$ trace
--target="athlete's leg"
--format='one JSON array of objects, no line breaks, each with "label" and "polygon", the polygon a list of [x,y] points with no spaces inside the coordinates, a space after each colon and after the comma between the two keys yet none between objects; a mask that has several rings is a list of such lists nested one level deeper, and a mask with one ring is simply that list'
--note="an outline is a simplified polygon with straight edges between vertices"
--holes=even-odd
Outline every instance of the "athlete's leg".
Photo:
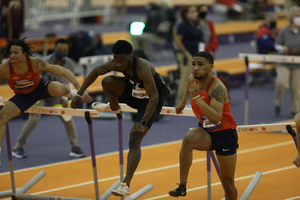
[{"label": "athlete's leg", "polygon": [[118,100],[118,96],[121,96],[124,90],[125,86],[125,78],[112,75],[105,77],[102,81],[102,86],[105,93],[109,100],[111,109],[113,110],[117,110],[119,109]]},{"label": "athlete's leg", "polygon": [[67,121],[66,122],[64,118],[60,116],[60,119],[63,123],[64,124],[71,147],[74,147],[79,146],[78,141],[77,134],[74,121],[72,117],[71,119]]},{"label": "athlete's leg", "polygon": [[[22,128],[16,144],[15,147],[19,148],[23,148],[24,145],[27,139],[40,120],[41,114],[37,114],[31,113],[30,112],[28,120],[26,122],[23,126]],[[38,104],[36,105],[40,106],[44,106],[45,103],[44,100],[40,100]]]},{"label": "athlete's leg", "polygon": [[185,185],[186,185],[187,180],[190,167],[192,163],[192,152],[195,148],[195,150],[207,151],[211,148],[211,144],[212,144],[211,138],[207,132],[202,128],[198,127],[196,127],[189,131],[188,131],[186,135],[184,136],[180,153],[180,184]]},{"label": "athlete's leg", "polygon": [[[130,183],[136,169],[139,163],[141,156],[141,149],[140,145],[142,140],[148,131],[150,129],[147,127],[145,127],[145,132],[141,133],[137,133],[132,129],[134,128],[131,129],[129,141],[129,152],[127,158],[127,167],[126,176],[123,182],[127,183],[128,187],[130,186]],[[136,122],[134,123],[138,123],[140,122]]]},{"label": "athlete's leg", "polygon": [[6,131],[6,123],[11,119],[19,115],[20,115],[21,111],[20,110],[15,104],[14,102],[8,101],[0,111],[0,148],[2,145],[2,141],[5,135]]},{"label": "athlete's leg", "polygon": [[51,96],[66,96],[70,94],[71,90],[71,89],[66,83],[62,83],[55,81],[53,81],[49,83],[47,89],[48,87],[48,91]]},{"label": "athlete's leg", "polygon": [[25,144],[27,139],[31,133],[38,123],[40,119],[41,115],[40,114],[36,114],[30,113],[28,119],[25,123],[22,128],[16,144],[15,147],[19,148],[23,148],[24,144]]},{"label": "athlete's leg", "polygon": [[216,154],[219,163],[220,171],[220,178],[225,192],[225,196],[226,200],[236,200],[237,198],[237,190],[234,183],[234,177],[236,166],[237,157],[236,154],[232,155],[220,155]]}]

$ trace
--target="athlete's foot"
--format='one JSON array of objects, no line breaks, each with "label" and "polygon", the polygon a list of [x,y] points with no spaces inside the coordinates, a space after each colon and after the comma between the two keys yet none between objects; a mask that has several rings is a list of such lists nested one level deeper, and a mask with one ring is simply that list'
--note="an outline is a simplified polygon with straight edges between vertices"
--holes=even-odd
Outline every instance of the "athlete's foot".
[{"label": "athlete's foot", "polygon": [[186,186],[182,184],[180,184],[178,188],[174,190],[169,192],[169,195],[175,197],[182,196],[186,196]]},{"label": "athlete's foot", "polygon": [[119,187],[115,190],[112,190],[112,194],[116,196],[122,196],[129,195],[131,193],[130,189],[127,185],[126,183],[122,182]]}]

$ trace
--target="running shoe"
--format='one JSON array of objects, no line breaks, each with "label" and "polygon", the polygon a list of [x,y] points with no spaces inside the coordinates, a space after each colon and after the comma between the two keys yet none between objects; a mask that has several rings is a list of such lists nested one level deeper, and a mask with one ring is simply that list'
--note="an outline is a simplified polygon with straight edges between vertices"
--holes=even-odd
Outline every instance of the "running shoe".
[{"label": "running shoe", "polygon": [[86,155],[80,147],[76,146],[75,146],[71,148],[71,152],[68,154],[72,157],[81,158],[81,157],[85,157]]},{"label": "running shoe", "polygon": [[175,197],[182,196],[186,196],[186,189],[185,185],[180,184],[178,188],[174,190],[169,192],[169,195]]},{"label": "running shoe", "polygon": [[21,148],[14,147],[14,149],[12,153],[12,157],[13,156],[17,158],[26,158],[26,155],[24,154],[24,150],[25,149]]},{"label": "running shoe", "polygon": [[116,190],[112,190],[112,194],[116,196],[122,196],[129,195],[131,192],[130,188],[128,187],[126,183],[122,182],[118,188]]}]

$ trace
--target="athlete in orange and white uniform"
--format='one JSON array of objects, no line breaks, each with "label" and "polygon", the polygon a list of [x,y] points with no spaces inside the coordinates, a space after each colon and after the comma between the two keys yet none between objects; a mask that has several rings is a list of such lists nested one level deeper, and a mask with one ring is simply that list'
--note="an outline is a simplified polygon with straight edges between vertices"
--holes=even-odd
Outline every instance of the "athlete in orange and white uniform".
[{"label": "athlete in orange and white uniform", "polygon": [[236,123],[230,111],[230,102],[225,85],[218,79],[212,75],[213,63],[214,63],[212,55],[210,53],[203,51],[194,55],[194,59],[192,65],[192,73],[189,80],[184,98],[176,107],[176,112],[179,113],[185,108],[189,95],[191,95],[192,99],[191,105],[194,113],[200,121],[197,127],[188,131],[183,140],[180,155],[180,184],[178,188],[169,192],[169,195],[177,197],[186,195],[186,186],[189,170],[192,163],[192,151],[197,150],[204,151],[215,150],[220,169],[220,177],[225,193],[226,200],[237,200],[237,191],[234,182],[234,176],[236,165],[236,151],[238,147],[238,138],[236,130]]},{"label": "athlete in orange and white uniform", "polygon": [[[76,89],[79,89],[81,85],[71,71],[57,65],[52,65],[41,59],[32,57],[31,46],[24,41],[24,39],[13,39],[7,42],[7,46],[0,50],[0,54],[9,54],[9,60],[0,65],[0,84],[5,77],[7,79],[10,87],[14,90],[15,94],[4,106],[0,112],[0,153],[1,149],[2,141],[6,131],[6,123],[11,119],[19,115],[34,104],[36,101],[53,96],[67,96],[72,94],[71,90],[67,84],[63,84],[55,81],[49,82],[46,81],[40,77],[40,71],[46,71],[60,76],[64,76],[73,84]],[[82,99],[86,102],[89,102],[93,99],[85,92]]]}]

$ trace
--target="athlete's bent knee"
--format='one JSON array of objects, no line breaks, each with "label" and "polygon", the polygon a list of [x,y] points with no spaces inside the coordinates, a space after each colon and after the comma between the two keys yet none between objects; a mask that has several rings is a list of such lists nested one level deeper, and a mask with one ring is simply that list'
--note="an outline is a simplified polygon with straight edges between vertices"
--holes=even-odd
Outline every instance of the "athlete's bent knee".
[{"label": "athlete's bent knee", "polygon": [[193,146],[194,143],[198,141],[195,141],[195,138],[192,133],[187,133],[183,139],[182,146],[186,147],[191,146]]},{"label": "athlete's bent knee", "polygon": [[70,87],[65,83],[64,82],[61,86],[61,89],[64,96],[67,95],[69,95],[71,91]]}]

